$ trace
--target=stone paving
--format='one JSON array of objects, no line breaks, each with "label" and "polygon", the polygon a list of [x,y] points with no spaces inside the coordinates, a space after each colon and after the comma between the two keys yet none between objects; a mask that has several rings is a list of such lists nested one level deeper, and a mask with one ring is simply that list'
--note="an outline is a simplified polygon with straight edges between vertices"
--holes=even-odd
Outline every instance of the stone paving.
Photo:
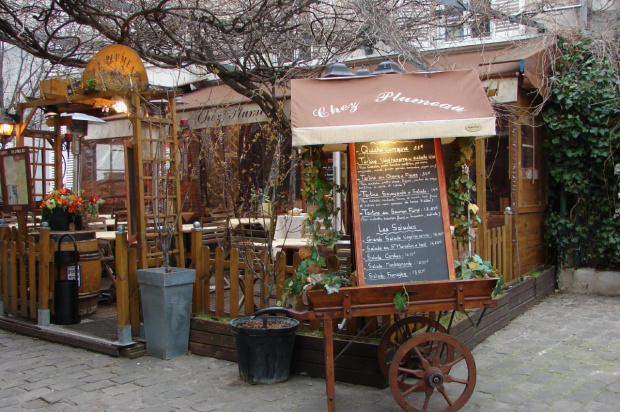
[{"label": "stone paving", "polygon": [[[293,375],[288,382],[274,385],[252,386],[239,381],[235,363],[192,355],[166,361],[148,357],[134,359],[116,358],[42,341],[0,330],[0,411],[130,411],[134,410],[165,411],[271,412],[286,411],[318,412],[326,409],[325,380]],[[548,412],[595,411],[620,411],[620,297],[610,297],[558,294],[549,297],[479,345],[473,351],[478,370],[476,390],[462,411],[542,411]],[[337,382],[337,411],[342,412],[391,412],[400,410],[388,389],[379,389]]]}]

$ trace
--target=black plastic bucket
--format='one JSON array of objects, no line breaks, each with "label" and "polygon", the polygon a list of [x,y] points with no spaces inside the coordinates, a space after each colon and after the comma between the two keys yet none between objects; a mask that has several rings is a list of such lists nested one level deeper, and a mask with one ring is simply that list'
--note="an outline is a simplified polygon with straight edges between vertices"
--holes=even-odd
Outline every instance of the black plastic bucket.
[{"label": "black plastic bucket", "polygon": [[54,285],[54,323],[58,325],[70,325],[80,323],[78,292],[78,282],[75,280],[57,280]]},{"label": "black plastic bucket", "polygon": [[291,318],[271,316],[253,318],[253,321],[262,322],[264,317],[268,322],[280,322],[285,323],[286,327],[253,329],[239,326],[252,319],[248,317],[237,318],[231,321],[230,326],[235,338],[235,344],[239,373],[242,380],[251,384],[269,384],[283,382],[287,380],[290,374],[290,368],[296,331],[299,324],[297,320]]}]

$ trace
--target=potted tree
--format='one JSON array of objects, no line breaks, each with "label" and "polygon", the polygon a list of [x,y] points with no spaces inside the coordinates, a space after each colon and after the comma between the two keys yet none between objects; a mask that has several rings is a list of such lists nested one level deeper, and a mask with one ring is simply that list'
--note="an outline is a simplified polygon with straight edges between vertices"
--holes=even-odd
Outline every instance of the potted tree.
[{"label": "potted tree", "polygon": [[[297,156],[288,157],[283,152],[285,145],[285,135],[278,132],[277,127],[271,122],[262,125],[254,144],[262,144],[261,151],[270,154],[271,163],[265,181],[247,184],[250,196],[247,200],[250,207],[249,215],[264,219],[264,228],[263,251],[251,250],[257,239],[243,239],[244,233],[240,232],[241,237],[238,248],[245,261],[245,267],[252,272],[253,277],[259,285],[259,306],[264,307],[271,306],[270,301],[276,286],[276,271],[272,251],[277,209],[292,209],[294,201],[283,194],[282,188],[286,180],[293,172]],[[249,384],[269,384],[288,380],[295,335],[299,324],[297,320],[279,316],[263,316],[255,318],[246,316],[230,320],[230,328],[235,338],[235,346],[240,378]],[[240,182],[240,187],[244,186],[244,182]]]},{"label": "potted tree", "polygon": [[[147,355],[164,359],[169,359],[187,354],[189,344],[189,332],[193,286],[196,276],[194,269],[172,266],[171,257],[171,250],[181,214],[175,204],[176,198],[179,194],[175,192],[176,185],[175,176],[183,178],[183,170],[179,166],[177,173],[170,173],[170,165],[179,165],[178,159],[183,155],[178,149],[181,145],[175,144],[177,139],[170,139],[174,144],[169,144],[168,136],[160,136],[161,140],[154,148],[152,167],[152,204],[153,228],[156,234],[156,242],[161,251],[161,266],[137,270],[140,290]],[[188,127],[184,127],[179,136],[187,140],[194,137]]]},{"label": "potted tree", "polygon": [[268,384],[286,381],[289,377],[291,360],[296,331],[300,322],[291,318],[276,316],[263,316],[259,317],[244,317],[233,319],[230,323],[231,330],[235,338],[235,346],[239,373],[242,380],[251,384]]}]

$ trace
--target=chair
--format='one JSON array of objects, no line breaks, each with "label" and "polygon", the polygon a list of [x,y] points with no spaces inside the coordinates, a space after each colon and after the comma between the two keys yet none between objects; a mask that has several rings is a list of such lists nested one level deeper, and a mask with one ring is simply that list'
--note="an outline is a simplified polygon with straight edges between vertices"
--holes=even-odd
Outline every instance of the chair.
[{"label": "chair", "polygon": [[232,213],[221,207],[217,207],[210,211],[210,217],[215,221],[228,220],[232,215]]},{"label": "chair", "polygon": [[114,215],[114,229],[116,230],[120,224],[126,227],[127,227],[128,223],[128,214],[127,210],[119,210],[114,212],[113,217]]},{"label": "chair", "polygon": [[88,223],[88,227],[93,230],[100,231],[107,231],[108,229],[106,223],[106,219],[102,217],[98,217],[96,218],[92,218]]},{"label": "chair", "polygon": [[[146,222],[145,233],[145,237],[148,250],[147,253],[147,264],[148,268],[161,266],[162,262],[162,250],[159,238],[160,235],[155,225],[154,217],[147,217]],[[161,233],[162,238],[166,236],[165,233]]]},{"label": "chair", "polygon": [[6,224],[17,224],[17,216],[11,213],[2,213],[4,219]]},{"label": "chair", "polygon": [[211,251],[211,255],[214,256],[215,248],[219,246],[226,249],[227,243],[228,233],[228,229],[226,225],[219,225],[203,227],[202,232],[202,245],[209,247]]},{"label": "chair", "polygon": [[244,251],[248,249],[248,248],[254,250],[257,254],[264,250],[267,250],[266,237],[267,233],[263,226],[259,223],[243,223],[232,229],[231,242],[231,247],[239,249],[240,257],[245,257]]},{"label": "chair", "polygon": [[101,257],[102,271],[113,282],[108,290],[101,290],[100,294],[103,300],[107,301],[107,303],[112,303],[116,297],[116,292],[115,285],[116,287],[115,270],[115,258],[112,249],[111,242],[104,240],[99,240],[98,244]]},{"label": "chair", "polygon": [[[339,269],[343,271],[347,271],[351,268],[352,262],[352,257],[351,244],[346,244],[336,243],[335,248],[336,256],[338,257]],[[341,240],[347,240],[350,242],[351,239],[349,235],[343,235]]]}]

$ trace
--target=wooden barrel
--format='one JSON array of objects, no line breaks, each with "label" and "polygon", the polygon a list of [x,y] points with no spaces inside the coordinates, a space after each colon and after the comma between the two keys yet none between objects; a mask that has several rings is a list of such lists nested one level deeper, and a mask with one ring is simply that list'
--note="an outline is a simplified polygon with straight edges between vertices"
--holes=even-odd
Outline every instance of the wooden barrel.
[{"label": "wooden barrel", "polygon": [[[97,240],[95,235],[95,231],[71,231],[65,232],[57,231],[53,231],[50,236],[54,243],[51,246],[51,251],[54,252],[58,251],[58,242],[62,239],[60,251],[74,251],[74,245],[70,237],[64,235],[71,235],[76,241],[76,246],[79,258],[78,266],[79,280],[79,310],[80,316],[87,316],[96,313],[98,306],[98,302],[101,286],[101,276],[102,272],[101,257]],[[61,264],[58,271],[61,280],[66,278],[67,269],[71,273],[75,272],[74,264]],[[69,270],[66,266],[70,266]]]}]

